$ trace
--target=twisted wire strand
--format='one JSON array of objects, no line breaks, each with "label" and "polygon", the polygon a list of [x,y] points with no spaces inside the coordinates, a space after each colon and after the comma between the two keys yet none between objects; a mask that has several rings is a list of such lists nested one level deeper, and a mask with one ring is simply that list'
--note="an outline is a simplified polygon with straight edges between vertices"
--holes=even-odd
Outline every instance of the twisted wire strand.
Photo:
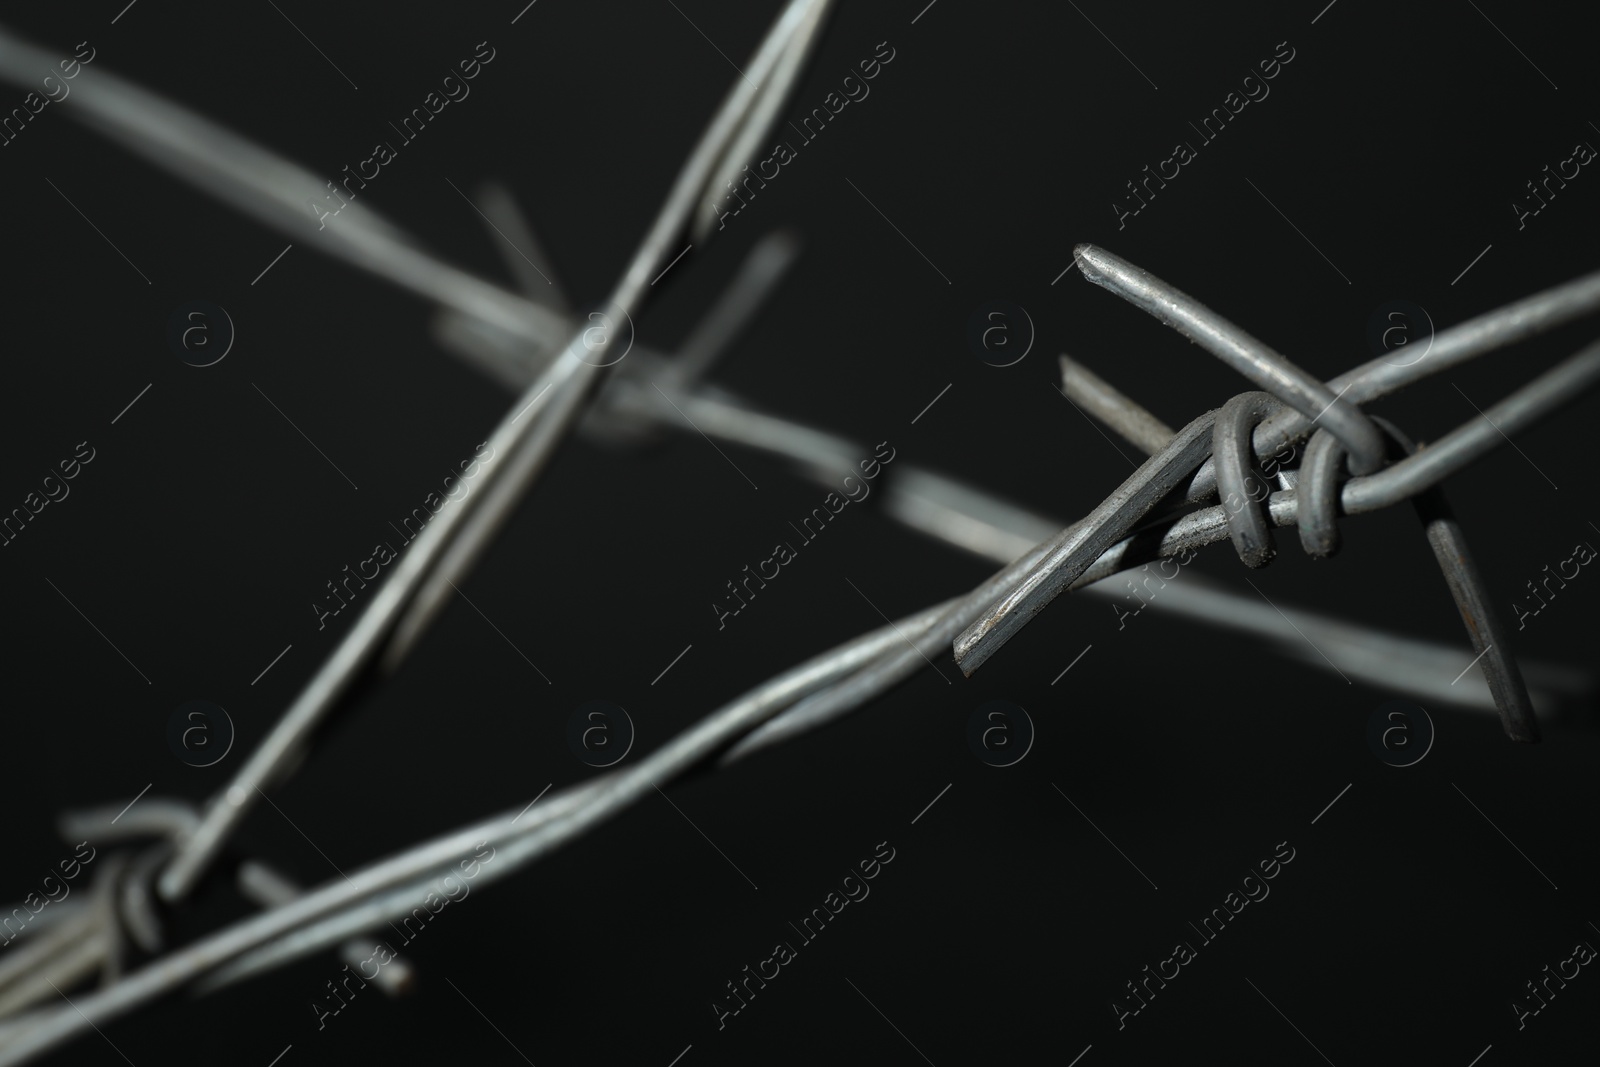
[{"label": "twisted wire strand", "polygon": [[[729,760],[760,746],[731,744],[781,713],[810,729],[843,715],[908,676],[922,656],[936,649],[998,594],[1015,588],[1035,565],[1081,532],[1082,522],[1041,543],[968,594],[848,642],[744,694],[625,771],[611,772],[560,791],[526,811],[526,827],[509,811],[365,867],[350,877],[217,932],[78,1000],[73,1008],[40,1011],[0,1028],[0,1064],[16,1063],[38,1052],[298,930],[295,955],[318,949],[414,908],[433,882],[484,841],[505,852],[503,864],[483,867],[496,880],[610,819],[658,784],[725,750]],[[1451,432],[1441,444],[1374,474],[1344,484],[1346,512],[1372,510],[1419,491],[1496,446],[1499,431],[1474,422]],[[1075,584],[1127,568],[1143,559],[1164,558],[1229,536],[1226,509],[1219,505],[1160,522],[1109,547],[1078,573]],[[1491,408],[1513,432],[1576,396],[1575,383],[1591,386],[1600,378],[1600,345],[1596,343]],[[1296,494],[1285,490],[1270,497],[1268,515],[1277,526],[1294,524]],[[1210,424],[1204,415],[1168,449],[1169,455],[1190,454]],[[254,960],[281,959],[284,949],[271,949]],[[915,655],[898,649],[910,636]]]},{"label": "twisted wire strand", "polygon": [[[300,194],[316,187],[310,174],[163,98],[99,70],[85,70],[89,80],[78,83],[86,124],[274,226],[291,226],[290,216],[299,216]],[[563,332],[530,330],[530,322],[550,323],[508,293],[486,294],[482,283],[417,251],[400,248],[409,238],[354,204],[348,233],[328,238],[350,262],[531,341],[546,342]],[[1488,350],[1585,314],[1600,295],[1599,272],[1442,333],[1435,338],[1426,371],[1375,361],[1329,383],[1344,385],[1336,396],[1362,400]],[[0,28],[0,76],[23,83],[44,53]],[[1274,449],[1308,425],[1303,414],[1290,411],[1265,422],[1256,431],[1256,448]],[[1210,461],[1190,484],[1190,496],[1204,496],[1215,487]],[[792,41],[798,18],[769,37],[768,43]],[[769,84],[764,69],[749,86],[754,91]],[[343,675],[355,675],[351,656],[337,666]],[[1116,292],[1117,277],[1093,278]],[[628,275],[636,289],[648,268]],[[179,894],[168,876],[166,892]],[[1356,373],[1363,381],[1343,381]]]},{"label": "twisted wire strand", "polygon": [[[1296,659],[1307,659],[1299,635],[1287,635],[1282,624],[1285,615],[1319,645],[1328,644],[1343,651],[1340,669],[1381,686],[1422,699],[1493,710],[1487,688],[1474,677],[1453,684],[1461,665],[1460,650],[1333,619],[1286,604],[1274,609],[1194,574],[1180,584],[1166,583],[1160,597],[1147,603],[1153,608],[1231,626],[1271,643]],[[906,465],[887,477],[883,512],[911,529],[995,563],[1007,563],[1064,524],[934,472]],[[788,458],[802,471],[823,483],[853,471],[852,460],[867,448],[758,410],[719,390],[712,396],[703,390],[670,397],[707,435]],[[615,394],[596,415],[613,408],[667,425],[683,427],[680,412],[654,393],[632,388]],[[1122,596],[1110,580],[1136,570],[1112,572],[1106,565],[1109,555],[1096,562],[1072,588],[1108,600]],[[1588,691],[1580,673],[1543,664],[1533,668],[1550,701],[1556,691],[1577,694]],[[1313,653],[1307,661],[1322,670],[1332,667]],[[1144,451],[1153,451],[1172,435],[1170,431]]]},{"label": "twisted wire strand", "polygon": [[[487,439],[498,461],[485,469],[479,491],[438,516],[412,543],[331,656],[204,813],[199,828],[185,839],[157,882],[160,894],[169,901],[186,895],[263,791],[261,787],[283,777],[290,756],[304,745],[313,729],[350,695],[357,681],[391,673],[506,521],[611,369],[584,360],[585,332],[581,327],[501,420]],[[747,75],[735,82],[679,173],[653,223],[603,305],[629,321],[649,293],[651,280],[673,251],[722,154],[750,119],[762,88],[818,0],[789,0],[750,61]]]},{"label": "twisted wire strand", "polygon": [[[1309,402],[1302,371],[1199,302],[1150,274],[1091,245],[1078,245],[1074,253],[1085,275],[1199,343],[1249,378],[1268,386],[1276,399],[1301,409]],[[1083,562],[1062,546],[1009,595],[1000,599],[952,645],[956,660],[969,675],[1075,579]],[[1491,315],[1457,328],[1446,351],[1456,361],[1493,351],[1494,342],[1517,336],[1517,330],[1549,325],[1592,305],[1598,289],[1568,284],[1506,308],[1513,325],[1501,327]],[[1450,458],[1432,449],[1386,470],[1345,483],[1345,492],[1355,489],[1357,497],[1377,486],[1400,494],[1384,503],[1419,492],[1443,477]],[[1236,487],[1244,485],[1246,448],[1237,433],[1220,435],[1231,471],[1223,475],[1215,457],[1202,458],[1188,493],[1190,500],[1208,499],[1223,478]],[[1419,362],[1400,369],[1379,361],[1349,374],[1338,395],[1355,392],[1367,399],[1440,368],[1417,373]],[[1255,509],[1229,509],[1229,526],[1253,566],[1265,561],[1270,550],[1267,526]],[[1117,492],[1130,495],[1152,479],[1167,480],[1169,460],[1152,457]],[[1549,374],[1515,396],[1539,409],[1560,400],[1541,394]],[[1526,719],[1531,713],[1501,704],[1502,719],[1512,737],[1524,733],[1526,725],[1513,729],[1513,720]],[[1260,420],[1250,438],[1257,455],[1264,455],[1261,430],[1287,413],[1281,410]],[[1460,438],[1453,433],[1444,439],[1455,447],[1484,448],[1479,436]],[[1305,420],[1301,412],[1293,413],[1303,421],[1295,433],[1305,433],[1321,415]],[[1296,438],[1277,440],[1269,433],[1265,444],[1275,450]],[[1197,490],[1209,465],[1211,485],[1203,496]],[[1236,422],[1248,416],[1237,407],[1229,414]],[[1575,378],[1583,379],[1583,371],[1562,364]],[[1515,692],[1515,687],[1501,687],[1501,694]]]},{"label": "twisted wire strand", "polygon": [[[987,557],[1012,558],[1006,547],[1059,524],[992,501],[941,476],[901,468],[890,485],[887,512],[921,531]],[[849,457],[861,451],[801,427],[771,427],[781,420],[729,405],[729,400],[685,397],[675,398],[675,404],[700,404],[698,421],[730,441],[776,451],[825,479],[836,470],[850,470]],[[1401,688],[1416,679],[1418,662],[1437,662],[1440,685],[1414,694],[1425,699],[1461,699],[1465,691],[1481,701],[1481,688],[1458,688],[1442,681],[1454,675],[1458,652],[1388,634],[1375,641],[1367,629],[1336,624],[1287,606],[1283,611],[1318,644],[1334,648],[1347,671],[1360,675],[1362,659],[1353,659],[1358,649],[1382,649],[1410,668],[1406,673],[1375,672],[1378,683]],[[333,916],[334,927],[306,926],[198,981],[195,992],[209,992],[323,946],[327,928],[339,933],[378,924],[385,911],[369,905]],[[121,805],[71,814],[60,822],[67,839],[84,835],[100,841],[137,836],[141,833],[177,834],[197,819],[189,807],[152,798],[139,830],[127,832],[135,822],[109,823]],[[159,846],[137,863],[124,882],[124,922],[140,946],[152,954],[160,948],[158,931],[142,937],[129,908],[167,847]],[[918,520],[932,509],[943,520],[950,511],[947,498],[961,502],[972,524],[1014,530],[1008,537],[975,539],[953,535],[951,523]],[[0,964],[0,985],[52,952],[55,946],[38,938]],[[1242,607],[1231,594],[1203,591],[1192,611],[1214,623]],[[1159,427],[1159,422],[1099,379],[1094,379],[1105,396],[1116,397],[1116,409],[1101,412],[1113,426],[1121,415],[1133,415]],[[1170,605],[1172,597],[1193,597],[1194,576],[1165,594],[1161,603]],[[427,887],[412,885],[390,896],[409,907]],[[1261,609],[1271,618],[1272,628],[1256,627],[1258,637],[1281,637],[1280,619],[1271,609]],[[631,414],[647,420],[667,404],[635,405]],[[57,904],[42,920],[45,924],[81,903]],[[240,869],[241,892],[248,890],[246,874],[258,866],[252,862]],[[1085,587],[1090,593],[1109,591],[1104,582]],[[920,623],[901,621],[902,628],[920,632]],[[1064,377],[1064,385],[1072,388],[1079,379]],[[1159,446],[1159,439],[1144,444],[1147,451]],[[151,912],[146,926],[154,931],[155,919]],[[348,958],[350,947],[355,941],[340,947]],[[247,893],[263,903],[261,892]],[[1307,661],[1327,667],[1318,657]]]},{"label": "twisted wire strand", "polygon": [[[165,97],[97,66],[79,69],[68,114],[111,141],[286,235],[430,300],[451,306],[520,336],[543,349],[554,349],[568,339],[562,324],[548,309],[444,262],[423,249],[421,243],[365,204],[349,202],[333,224],[314,229],[307,224],[319,221],[305,206],[327,195],[325,182],[307,169]],[[57,58],[0,24],[0,80],[31,89],[38,71],[54,69]]]},{"label": "twisted wire strand", "polygon": [[[173,901],[187,893],[260,792],[259,786],[280,779],[314,727],[342,702],[380,656],[382,674],[392,671],[445,601],[454,579],[461,578],[506,520],[607,373],[579,356],[585,333],[539,303],[518,297],[436,260],[379,215],[353,203],[347,225],[318,229],[310,244],[545,349],[565,339],[566,345],[494,430],[489,441],[504,461],[486,469],[480,493],[427,527],[406,552],[345,638],[228,786],[208,807],[197,830],[185,838],[157,884],[163,898]],[[302,235],[305,230],[304,203],[322,192],[309,172],[168,100],[98,68],[83,71],[75,115],[96,131],[267,223]],[[706,193],[729,146],[765,129],[797,78],[831,0],[789,0],[698,142],[607,303],[626,320],[641,304],[655,275]],[[35,70],[52,63],[48,54],[0,26],[0,78],[26,85]]]},{"label": "twisted wire strand", "polygon": [[[605,416],[609,427],[618,414],[682,428],[685,412],[706,435],[787,458],[821,483],[853,471],[853,458],[865,451],[860,445],[765,412],[721,390],[660,394],[619,376],[595,416]],[[998,563],[1008,562],[1064,525],[941,475],[908,465],[887,476],[885,514],[924,534]],[[1421,698],[1460,704],[1464,692],[1473,693],[1473,707],[1493,707],[1486,688],[1462,689],[1476,679],[1450,684],[1459,672],[1459,651],[1381,632],[1364,641],[1369,630],[1285,606],[1297,627],[1347,651],[1350,657],[1341,667],[1377,684]],[[1181,586],[1164,584],[1162,597],[1149,603],[1158,610],[1174,610],[1212,622],[1230,619],[1251,634],[1278,644],[1281,649],[1301,659],[1299,637],[1285,638],[1281,615],[1194,575]],[[1118,576],[1098,560],[1072,588],[1110,599],[1119,595],[1108,579]],[[1540,675],[1558,688],[1582,690],[1555,670],[1541,666]],[[1123,408],[1113,418],[1132,415],[1148,426],[1162,426],[1150,413]],[[1162,427],[1166,435],[1143,446],[1147,452],[1158,448],[1173,432]],[[1435,664],[1436,683],[1425,684],[1429,672],[1417,663]],[[1103,397],[1119,396],[1107,383],[1099,382]],[[641,365],[639,377],[650,377],[654,370]],[[1329,669],[1327,662],[1313,656],[1320,669]],[[1403,672],[1388,665],[1406,662]]]},{"label": "twisted wire strand", "polygon": [[[1354,405],[1383,397],[1421,380],[1501,348],[1508,347],[1594,313],[1600,306],[1600,271],[1596,271],[1513,302],[1436,333],[1425,357],[1406,365],[1394,365],[1380,356],[1330,379],[1326,385]],[[1253,433],[1252,446],[1258,456],[1270,455],[1307,435],[1313,422],[1297,411],[1285,408],[1262,422]],[[1200,469],[1188,490],[1187,499],[1198,503],[1209,499],[1216,491],[1216,466],[1209,460]],[[1114,275],[1101,282],[1120,295]]]}]

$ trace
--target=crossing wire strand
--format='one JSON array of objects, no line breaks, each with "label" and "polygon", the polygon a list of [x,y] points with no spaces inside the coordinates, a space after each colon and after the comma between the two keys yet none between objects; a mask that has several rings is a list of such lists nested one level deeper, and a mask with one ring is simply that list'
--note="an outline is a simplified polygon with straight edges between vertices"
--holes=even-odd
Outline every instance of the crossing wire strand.
[{"label": "crossing wire strand", "polygon": [[[744,694],[627,769],[610,772],[555,793],[527,813],[528,823],[519,829],[511,812],[427,842],[163,957],[110,986],[79,999],[72,1010],[46,1011],[0,1029],[0,1064],[14,1063],[263,947],[267,942],[305,928],[292,947],[298,953],[317,950],[418,904],[431,883],[477,846],[488,841],[506,852],[491,879],[499,879],[603,823],[665,781],[684,773],[724,750],[731,759],[754,749],[728,746],[781,713],[792,715],[810,729],[850,711],[914,673],[919,657],[939,648],[1005,590],[1015,589],[1031,569],[1061,546],[1061,534],[1045,540],[970,593],[841,645]],[[1475,421],[1454,431],[1434,449],[1344,485],[1346,512],[1373,510],[1414,494],[1496,446],[1497,431]],[[1600,343],[1595,343],[1494,406],[1500,426],[1517,430],[1600,381]],[[1126,538],[1101,555],[1119,569],[1138,556],[1161,558],[1228,537],[1227,511],[1219,505],[1163,521],[1158,541]],[[1267,512],[1276,526],[1293,525],[1297,503],[1293,492],[1273,493]],[[1448,459],[1422,463],[1438,451]],[[908,636],[914,646],[910,653],[900,648]],[[1173,452],[1193,447],[1184,441]]]}]

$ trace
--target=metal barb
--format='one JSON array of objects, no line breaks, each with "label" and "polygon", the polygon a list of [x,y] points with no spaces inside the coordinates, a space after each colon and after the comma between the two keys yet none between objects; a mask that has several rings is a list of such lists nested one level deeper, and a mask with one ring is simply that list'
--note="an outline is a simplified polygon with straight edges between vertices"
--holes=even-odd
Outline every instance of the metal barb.
[{"label": "metal barb", "polygon": [[1352,473],[1368,474],[1382,466],[1384,451],[1382,437],[1376,427],[1352,404],[1287,359],[1191,297],[1132,264],[1092,244],[1080,244],[1073,252],[1085,278],[1106,288],[1170,326],[1312,421],[1324,420],[1327,429],[1344,443],[1351,456]]}]

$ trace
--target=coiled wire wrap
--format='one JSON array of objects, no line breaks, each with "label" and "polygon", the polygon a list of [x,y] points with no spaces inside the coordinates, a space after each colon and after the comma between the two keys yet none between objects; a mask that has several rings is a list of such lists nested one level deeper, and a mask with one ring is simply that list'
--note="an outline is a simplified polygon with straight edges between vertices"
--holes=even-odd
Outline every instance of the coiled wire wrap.
[{"label": "coiled wire wrap", "polygon": [[[1293,493],[1303,546],[1313,557],[1329,556],[1337,545],[1335,514],[1346,450],[1361,449],[1350,457],[1352,472],[1370,475],[1361,481],[1379,484],[1383,455],[1372,456],[1368,441],[1391,438],[1409,458],[1416,450],[1393,426],[1382,426],[1343,398],[1353,381],[1338,394],[1206,306],[1151,274],[1093,245],[1079,245],[1074,254],[1085,276],[1160,319],[1265,389],[1233,396],[1212,418],[1210,464],[1234,549],[1246,566],[1261,567],[1273,557],[1272,509],[1277,500],[1258,493],[1253,448],[1260,427],[1289,406],[1303,415],[1324,394],[1331,397],[1301,433],[1332,413],[1336,417],[1313,432]],[[1203,420],[1195,420],[1162,448],[1082,524],[1056,535],[1055,549],[954,641],[953,654],[968,675],[1092,564],[1080,546],[1096,546],[1107,531],[1118,537],[1131,530],[1129,506],[1166,491],[1180,468],[1192,463],[1191,501],[1207,456],[1195,457],[1194,442],[1181,443]],[[1435,553],[1479,659],[1508,737],[1523,743],[1540,739],[1527,688],[1508,649],[1503,626],[1435,478],[1420,481],[1413,475],[1408,482]],[[1596,346],[1591,346],[1512,397],[1519,405],[1553,401],[1549,383],[1566,375],[1593,381]],[[1412,461],[1399,465],[1410,473],[1427,467]],[[1154,418],[1145,414],[1130,423]]]}]

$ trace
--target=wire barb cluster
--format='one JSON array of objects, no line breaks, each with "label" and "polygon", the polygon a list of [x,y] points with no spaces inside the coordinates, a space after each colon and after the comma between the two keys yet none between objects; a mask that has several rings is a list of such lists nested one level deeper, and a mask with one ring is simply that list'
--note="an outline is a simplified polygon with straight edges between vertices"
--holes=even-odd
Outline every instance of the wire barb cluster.
[{"label": "wire barb cluster", "polygon": [[[1330,556],[1338,544],[1336,513],[1342,501],[1338,476],[1346,458],[1352,475],[1374,475],[1384,466],[1386,437],[1410,456],[1416,449],[1396,428],[1381,425],[1343,397],[1353,383],[1336,392],[1193,298],[1120,258],[1092,245],[1080,245],[1074,252],[1084,276],[1159,318],[1268,391],[1245,391],[1177,432],[1085,522],[1058,533],[1049,555],[954,643],[954,657],[968,675],[1086,569],[1108,540],[1123,536],[1181,481],[1196,472],[1209,450],[1228,534],[1239,557],[1248,567],[1263,567],[1273,557],[1272,507],[1256,505],[1253,443],[1259,426],[1290,408],[1304,420],[1298,434],[1311,433],[1304,461],[1295,473],[1294,488],[1273,496],[1294,507],[1303,546],[1314,557]],[[1428,477],[1416,477],[1403,459],[1384,474],[1406,473],[1401,496],[1415,495],[1426,532],[1482,666],[1508,737],[1521,742],[1539,741],[1530,697],[1474,560],[1437,483],[1449,470],[1436,467]],[[1532,407],[1523,416],[1529,419],[1571,398],[1538,387],[1553,371],[1501,404]],[[1156,420],[1121,395],[1104,403],[1131,411],[1123,421],[1144,427]],[[1566,363],[1592,374],[1600,364],[1600,351],[1593,346]],[[1456,432],[1484,433],[1475,421]]]}]

